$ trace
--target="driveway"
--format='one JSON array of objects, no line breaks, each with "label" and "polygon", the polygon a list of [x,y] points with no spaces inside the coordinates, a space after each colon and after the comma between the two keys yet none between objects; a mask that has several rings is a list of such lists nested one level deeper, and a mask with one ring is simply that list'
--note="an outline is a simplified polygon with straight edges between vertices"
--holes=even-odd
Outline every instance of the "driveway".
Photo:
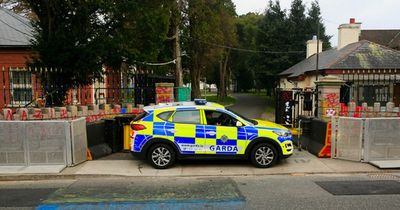
[{"label": "driveway", "polygon": [[236,104],[229,108],[249,118],[261,118],[261,117],[266,110],[267,104],[267,99],[264,97],[258,95],[242,93],[236,93],[231,95],[235,98],[236,98]]}]

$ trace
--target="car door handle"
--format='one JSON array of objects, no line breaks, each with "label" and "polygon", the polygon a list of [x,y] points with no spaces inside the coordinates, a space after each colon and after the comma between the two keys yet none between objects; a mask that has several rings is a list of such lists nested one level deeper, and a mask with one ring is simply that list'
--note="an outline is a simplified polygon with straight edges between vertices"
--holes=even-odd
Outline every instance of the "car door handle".
[{"label": "car door handle", "polygon": [[216,132],[212,131],[207,131],[206,134],[208,135],[215,136],[216,134]]},{"label": "car door handle", "polygon": [[168,129],[167,131],[172,133],[176,133],[176,130],[174,129]]}]

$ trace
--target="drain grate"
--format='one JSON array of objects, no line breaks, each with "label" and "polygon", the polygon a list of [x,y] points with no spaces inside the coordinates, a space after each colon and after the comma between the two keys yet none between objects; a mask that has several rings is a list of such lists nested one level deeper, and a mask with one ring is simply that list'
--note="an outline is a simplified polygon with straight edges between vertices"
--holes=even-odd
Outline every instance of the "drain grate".
[{"label": "drain grate", "polygon": [[396,194],[400,194],[400,182],[393,180],[374,180],[372,181],[326,181],[314,182],[318,185],[325,190],[333,195],[379,195]]}]

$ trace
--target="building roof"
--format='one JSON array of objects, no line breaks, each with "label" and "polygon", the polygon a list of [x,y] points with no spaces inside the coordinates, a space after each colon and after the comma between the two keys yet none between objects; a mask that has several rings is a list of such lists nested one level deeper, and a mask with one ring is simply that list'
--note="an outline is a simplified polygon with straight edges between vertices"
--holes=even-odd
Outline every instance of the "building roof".
[{"label": "building roof", "polygon": [[[366,40],[364,40],[350,44],[340,49],[335,48],[319,53],[319,70],[334,70],[357,69],[400,69],[400,51],[389,48]],[[316,67],[316,55],[314,55],[300,62],[279,74],[282,76],[293,77],[300,76],[307,72],[315,71]]]},{"label": "building roof", "polygon": [[29,20],[26,18],[16,14],[12,12],[7,9],[0,7],[0,47],[26,47],[30,46],[30,40],[32,37],[32,27]]},{"label": "building roof", "polygon": [[395,49],[400,50],[400,30],[398,29],[396,30],[361,30],[360,39],[358,40],[366,40],[385,46]]}]

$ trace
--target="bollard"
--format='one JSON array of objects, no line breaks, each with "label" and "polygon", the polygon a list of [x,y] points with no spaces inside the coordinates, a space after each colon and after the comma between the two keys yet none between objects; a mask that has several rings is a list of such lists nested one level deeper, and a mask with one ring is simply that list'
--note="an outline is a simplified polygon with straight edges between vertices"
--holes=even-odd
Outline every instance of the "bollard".
[{"label": "bollard", "polygon": [[4,108],[3,111],[3,116],[4,120],[10,121],[13,120],[13,115],[12,110],[8,108]]},{"label": "bollard", "polygon": [[55,109],[55,118],[62,119],[68,118],[68,114],[67,109],[66,107],[57,107],[53,108]]},{"label": "bollard", "polygon": [[41,108],[42,116],[43,114],[43,119],[51,119],[52,112],[51,114],[52,111],[50,109],[52,108]]},{"label": "bollard", "polygon": [[42,112],[41,109],[37,108],[29,108],[28,111],[28,119],[31,120],[42,120],[43,118],[44,117]]},{"label": "bollard", "polygon": [[95,104],[89,104],[88,107],[88,115],[90,112],[90,115],[95,115],[99,114],[99,105]]},{"label": "bollard", "polygon": [[133,108],[132,104],[126,104],[127,113],[132,113],[132,108]]},{"label": "bollard", "polygon": [[374,107],[373,111],[376,112],[380,112],[381,111],[381,107],[380,103],[377,102],[373,104],[375,105],[372,107]]},{"label": "bollard", "polygon": [[67,107],[68,117],[71,118],[76,118],[78,115],[78,108],[76,106],[72,105],[68,106]]},{"label": "bollard", "polygon": [[110,114],[110,109],[111,111],[110,106],[110,104],[101,104],[99,107],[100,110],[103,110],[99,112],[106,114]]},{"label": "bollard", "polygon": [[87,116],[88,114],[88,106],[80,105],[76,108],[78,108],[78,116]]},{"label": "bollard", "polygon": [[392,102],[387,102],[386,107],[386,112],[393,112],[393,110],[395,106],[396,105]]},{"label": "bollard", "polygon": [[112,109],[112,113],[115,114],[119,114],[121,111],[121,105],[114,104],[112,107],[114,107]]}]

